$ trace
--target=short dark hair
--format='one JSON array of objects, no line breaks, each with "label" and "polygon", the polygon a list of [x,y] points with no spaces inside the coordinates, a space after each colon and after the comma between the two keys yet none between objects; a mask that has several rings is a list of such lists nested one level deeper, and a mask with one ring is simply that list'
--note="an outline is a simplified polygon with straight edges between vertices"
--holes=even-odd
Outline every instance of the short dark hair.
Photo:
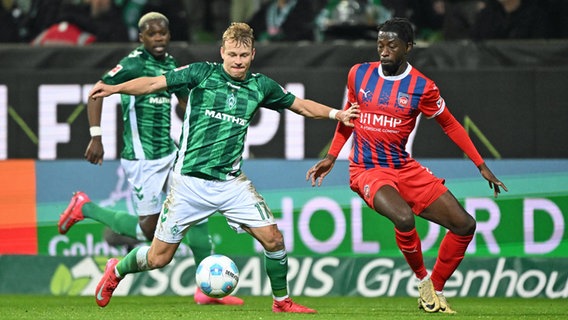
[{"label": "short dark hair", "polygon": [[384,22],[377,27],[377,31],[389,31],[396,32],[399,38],[407,43],[411,43],[414,44],[414,30],[412,25],[408,19],[396,17],[391,19]]}]

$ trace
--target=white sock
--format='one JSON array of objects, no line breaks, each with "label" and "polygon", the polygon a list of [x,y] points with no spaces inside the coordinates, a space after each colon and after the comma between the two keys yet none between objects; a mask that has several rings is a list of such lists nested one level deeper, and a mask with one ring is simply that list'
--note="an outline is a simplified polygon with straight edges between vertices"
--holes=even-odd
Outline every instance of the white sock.
[{"label": "white sock", "polygon": [[274,300],[278,301],[280,301],[278,302],[283,301],[289,297],[290,296],[286,295],[282,297],[277,297],[273,296]]}]

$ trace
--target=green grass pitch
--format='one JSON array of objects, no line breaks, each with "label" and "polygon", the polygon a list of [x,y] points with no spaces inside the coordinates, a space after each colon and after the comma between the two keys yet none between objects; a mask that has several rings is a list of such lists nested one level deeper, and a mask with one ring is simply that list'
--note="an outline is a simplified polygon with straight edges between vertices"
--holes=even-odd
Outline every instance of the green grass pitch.
[{"label": "green grass pitch", "polygon": [[568,319],[568,301],[564,299],[478,298],[450,298],[450,304],[459,313],[455,315],[437,314],[427,314],[417,308],[416,298],[406,297],[382,297],[378,298],[344,297],[315,298],[303,297],[294,297],[295,301],[318,310],[318,314],[311,315],[299,314],[276,314],[271,312],[271,297],[245,297],[245,306],[201,306],[194,303],[192,297],[167,296],[147,297],[140,296],[114,297],[106,308],[98,308],[93,297],[85,297],[13,295],[0,295],[0,320],[21,319],[114,319],[127,320],[156,319],[160,320],[177,319],[228,320],[307,319],[321,320],[392,319],[473,319]]}]

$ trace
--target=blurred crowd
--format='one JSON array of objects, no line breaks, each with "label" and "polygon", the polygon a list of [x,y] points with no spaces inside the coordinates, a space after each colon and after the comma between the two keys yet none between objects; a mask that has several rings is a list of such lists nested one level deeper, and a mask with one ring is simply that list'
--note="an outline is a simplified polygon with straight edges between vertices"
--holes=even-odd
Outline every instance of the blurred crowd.
[{"label": "blurred crowd", "polygon": [[27,43],[34,45],[84,45],[95,42],[138,42],[137,21],[145,12],[158,11],[169,17],[172,41],[186,41],[192,43],[209,43],[218,41],[222,32],[231,21],[243,21],[251,24],[259,42],[304,41],[316,42],[352,40],[375,40],[377,25],[392,17],[406,17],[413,23],[418,41],[432,41],[470,39],[475,41],[490,39],[545,39],[568,38],[568,1],[564,0],[207,0],[0,0],[0,42]]}]

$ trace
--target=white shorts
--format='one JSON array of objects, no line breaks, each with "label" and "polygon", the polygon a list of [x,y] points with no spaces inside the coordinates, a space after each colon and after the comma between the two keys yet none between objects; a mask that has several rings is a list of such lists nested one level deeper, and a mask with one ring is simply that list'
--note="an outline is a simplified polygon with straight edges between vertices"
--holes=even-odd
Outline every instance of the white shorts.
[{"label": "white shorts", "polygon": [[170,179],[172,166],[175,159],[176,153],[175,152],[163,158],[154,160],[131,160],[121,159],[121,165],[125,173],[125,175],[131,187],[131,196],[135,211],[138,216],[144,216],[157,214],[161,211],[163,196],[167,191],[168,179]]},{"label": "white shorts", "polygon": [[202,179],[173,172],[170,190],[164,203],[156,229],[155,238],[168,243],[180,243],[188,228],[207,218],[217,212],[225,216],[230,227],[237,232],[243,232],[242,225],[253,228],[275,225],[274,216],[267,206],[264,199],[256,190],[249,179],[243,174],[234,179],[225,181]]}]

